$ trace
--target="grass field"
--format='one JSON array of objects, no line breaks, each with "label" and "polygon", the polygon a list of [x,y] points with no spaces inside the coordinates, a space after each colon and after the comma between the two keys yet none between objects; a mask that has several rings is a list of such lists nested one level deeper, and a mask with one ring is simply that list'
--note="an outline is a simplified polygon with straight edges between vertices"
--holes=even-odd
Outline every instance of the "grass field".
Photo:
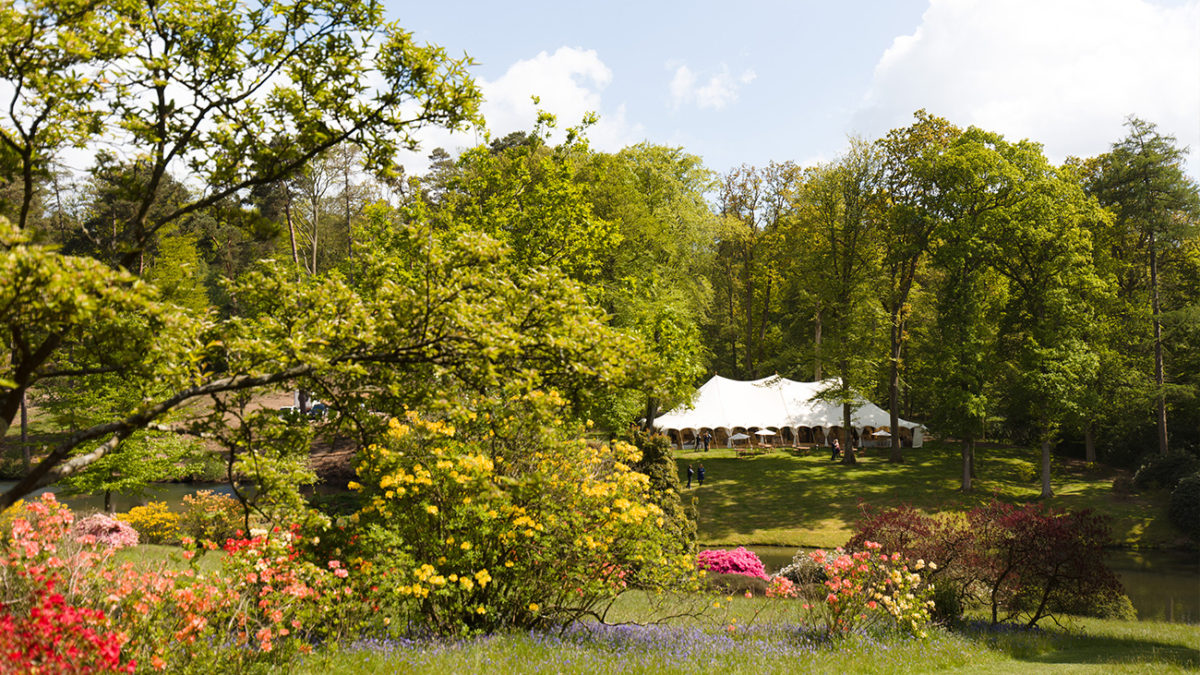
[{"label": "grass field", "polygon": [[[906,449],[905,464],[895,465],[886,461],[886,450],[873,450],[852,467],[831,461],[828,452],[819,447],[799,455],[782,450],[740,459],[732,450],[688,451],[676,454],[682,484],[686,485],[686,466],[703,463],[707,473],[704,486],[684,490],[684,500],[694,499],[699,515],[699,541],[706,546],[759,545],[830,547],[845,544],[862,505],[893,506],[906,503],[926,511],[966,510],[995,496],[1005,501],[1026,502],[1040,499],[1039,452],[1031,449],[991,447],[977,449],[975,490],[970,494],[960,493],[961,458],[957,449],[931,442],[921,449]],[[1109,517],[1116,544],[1149,547],[1175,546],[1187,543],[1166,519],[1167,494],[1157,493],[1118,497],[1110,487],[1116,472],[1110,468],[1055,458],[1052,470],[1053,507],[1063,509],[1092,509]]]},{"label": "grass field", "polygon": [[[318,674],[479,672],[484,673],[800,673],[938,673],[1162,673],[1193,672],[1200,667],[1200,648],[1196,626],[1071,618],[1067,628],[1049,626],[1045,631],[995,630],[978,624],[953,632],[935,629],[924,642],[906,637],[857,635],[833,641],[800,628],[796,601],[720,597],[721,607],[698,617],[677,618],[664,625],[577,628],[561,633],[522,633],[492,636],[461,642],[369,641],[339,651],[320,653],[304,662],[298,672]],[[608,618],[613,621],[642,620],[655,613],[692,610],[687,597],[661,605],[642,593],[625,594]]]}]

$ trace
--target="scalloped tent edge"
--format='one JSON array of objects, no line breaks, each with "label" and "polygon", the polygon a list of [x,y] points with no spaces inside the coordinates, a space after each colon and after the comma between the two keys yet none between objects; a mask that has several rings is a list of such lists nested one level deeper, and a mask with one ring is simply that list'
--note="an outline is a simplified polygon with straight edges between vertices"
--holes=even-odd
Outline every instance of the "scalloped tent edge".
[{"label": "scalloped tent edge", "polygon": [[[675,432],[681,445],[683,431],[724,430],[727,436],[732,434],[734,429],[789,429],[798,439],[801,429],[806,429],[815,436],[815,430],[820,429],[821,445],[827,445],[831,429],[840,428],[843,420],[841,406],[816,399],[817,392],[834,385],[832,381],[800,382],[777,376],[748,381],[735,380],[715,375],[698,389],[691,405],[682,406],[656,418],[653,426],[661,432]],[[861,435],[885,427],[895,434],[897,429],[891,429],[889,412],[864,399],[852,416],[852,424]],[[913,448],[922,447],[924,431],[921,424],[900,419],[899,429],[910,431]]]}]

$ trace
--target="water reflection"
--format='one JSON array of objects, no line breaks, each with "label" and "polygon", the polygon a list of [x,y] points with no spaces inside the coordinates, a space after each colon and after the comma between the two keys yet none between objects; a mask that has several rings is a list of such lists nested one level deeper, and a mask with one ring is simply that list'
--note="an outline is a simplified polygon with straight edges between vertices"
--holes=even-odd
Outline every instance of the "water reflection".
[{"label": "water reflection", "polygon": [[[1107,564],[1118,575],[1141,621],[1164,621],[1195,624],[1200,623],[1200,555],[1195,552],[1111,550],[1106,557]],[[788,547],[757,547],[750,547],[762,560],[768,572],[774,572],[791,562],[796,550]]]}]

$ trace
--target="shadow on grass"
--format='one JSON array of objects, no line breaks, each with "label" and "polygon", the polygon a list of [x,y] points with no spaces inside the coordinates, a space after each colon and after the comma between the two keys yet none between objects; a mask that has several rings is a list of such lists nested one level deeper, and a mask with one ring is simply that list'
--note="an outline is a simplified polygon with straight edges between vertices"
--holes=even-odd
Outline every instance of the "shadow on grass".
[{"label": "shadow on grass", "polygon": [[1181,645],[1140,639],[1075,636],[1064,649],[1028,659],[1032,662],[1054,664],[1099,664],[1118,663],[1139,664],[1152,663],[1171,664],[1190,669],[1200,668],[1200,650]]},{"label": "shadow on grass", "polygon": [[[1029,663],[1094,665],[1105,664],[1153,664],[1172,665],[1188,669],[1200,668],[1200,650],[1181,643],[1173,643],[1159,639],[1059,631],[1025,631],[1021,629],[980,627],[961,631],[960,635],[969,640],[986,644],[990,648],[1005,652],[1013,659]],[[1189,641],[1188,627],[1180,626],[1184,632],[1172,630],[1172,637],[1181,637],[1183,642]]]}]

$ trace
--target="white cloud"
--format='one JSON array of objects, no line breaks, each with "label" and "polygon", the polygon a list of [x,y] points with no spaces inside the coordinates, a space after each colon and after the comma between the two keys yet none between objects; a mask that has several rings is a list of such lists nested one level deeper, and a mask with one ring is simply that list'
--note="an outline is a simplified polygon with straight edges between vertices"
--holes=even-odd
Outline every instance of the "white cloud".
[{"label": "white cloud", "polygon": [[[552,54],[541,52],[535,58],[516,62],[499,78],[493,81],[479,80],[485,100],[482,110],[492,135],[501,136],[513,131],[532,129],[539,109],[552,113],[558,118],[559,129],[578,125],[589,111],[599,114],[600,121],[588,131],[588,137],[594,147],[601,150],[614,151],[637,141],[642,132],[641,128],[628,122],[624,103],[606,108],[601,93],[612,80],[613,74],[594,51],[562,46]],[[539,98],[539,104],[532,103],[533,95]]]},{"label": "white cloud", "polygon": [[[594,51],[561,46],[552,55],[544,51],[530,59],[516,61],[496,80],[476,79],[484,98],[481,110],[491,136],[498,138],[514,131],[529,131],[533,129],[539,109],[557,116],[559,130],[578,125],[589,111],[600,115],[599,122],[586,131],[590,144],[598,150],[614,151],[638,141],[644,133],[643,127],[627,120],[625,104],[606,106],[601,93],[613,79],[613,73]],[[426,155],[436,146],[455,152],[484,141],[480,134],[451,134],[441,129],[430,129],[422,134],[422,154]],[[410,156],[404,161],[410,172],[423,172],[428,164],[424,157]],[[540,100],[535,105],[534,95]]]},{"label": "white cloud", "polygon": [[911,35],[898,37],[876,64],[872,86],[854,120],[854,129],[871,137],[910,123],[912,112],[922,107],[959,125],[975,125],[1016,138],[1027,138],[1044,143],[1051,160],[1060,161],[1067,155],[1090,156],[1107,151],[1125,132],[1121,124],[1131,114],[1158,124],[1160,129],[1195,149],[1191,166],[1200,166],[1200,14],[1200,1],[1194,0],[1181,7],[1165,7],[1138,0],[932,0],[920,27]]},{"label": "white cloud", "polygon": [[740,87],[750,84],[756,77],[756,73],[748,68],[735,77],[726,64],[722,64],[718,71],[701,84],[697,75],[687,65],[669,61],[666,68],[675,70],[669,86],[669,90],[673,108],[678,109],[685,105],[694,105],[700,108],[708,108],[719,110],[737,100]]}]

